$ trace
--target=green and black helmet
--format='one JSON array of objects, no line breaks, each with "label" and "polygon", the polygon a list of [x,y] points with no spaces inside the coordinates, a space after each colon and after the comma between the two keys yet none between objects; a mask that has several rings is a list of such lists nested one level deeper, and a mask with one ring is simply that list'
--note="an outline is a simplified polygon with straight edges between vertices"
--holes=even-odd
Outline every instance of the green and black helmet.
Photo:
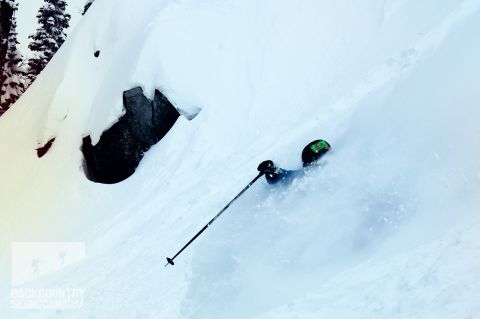
[{"label": "green and black helmet", "polygon": [[315,140],[307,145],[303,150],[302,153],[302,158],[303,166],[307,166],[311,164],[320,159],[323,155],[329,151],[331,147],[329,143],[323,140]]}]

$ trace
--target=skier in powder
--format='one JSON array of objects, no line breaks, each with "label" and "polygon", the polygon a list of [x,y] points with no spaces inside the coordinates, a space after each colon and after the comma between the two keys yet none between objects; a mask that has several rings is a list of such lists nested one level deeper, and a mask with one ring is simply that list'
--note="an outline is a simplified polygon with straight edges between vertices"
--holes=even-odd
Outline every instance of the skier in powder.
[{"label": "skier in powder", "polygon": [[233,202],[237,199],[259,179],[264,174],[269,184],[273,184],[282,181],[291,180],[294,176],[298,176],[305,173],[305,169],[319,160],[323,155],[329,151],[331,147],[329,143],[323,140],[315,140],[307,145],[302,152],[302,160],[304,169],[292,171],[279,168],[270,160],[263,161],[257,168],[260,173],[218,213],[196,234],[171,258],[167,257],[167,262],[164,266],[175,265],[174,260],[199,236],[218,218],[228,209]]},{"label": "skier in powder", "polygon": [[302,152],[302,160],[304,169],[298,170],[286,170],[278,167],[273,161],[269,160],[264,161],[258,165],[258,171],[264,173],[267,181],[270,184],[274,184],[280,181],[285,181],[305,173],[305,168],[309,167],[320,159],[323,155],[329,151],[331,147],[329,143],[323,140],[315,140],[307,145]]}]

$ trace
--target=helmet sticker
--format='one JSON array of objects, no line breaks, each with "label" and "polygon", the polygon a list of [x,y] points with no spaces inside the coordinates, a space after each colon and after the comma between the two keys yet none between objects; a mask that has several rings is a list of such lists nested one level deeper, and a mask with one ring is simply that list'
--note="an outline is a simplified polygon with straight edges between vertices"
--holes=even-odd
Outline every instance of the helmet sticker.
[{"label": "helmet sticker", "polygon": [[316,153],[317,153],[322,150],[327,149],[327,151],[329,147],[328,143],[322,140],[310,146],[310,149]]}]

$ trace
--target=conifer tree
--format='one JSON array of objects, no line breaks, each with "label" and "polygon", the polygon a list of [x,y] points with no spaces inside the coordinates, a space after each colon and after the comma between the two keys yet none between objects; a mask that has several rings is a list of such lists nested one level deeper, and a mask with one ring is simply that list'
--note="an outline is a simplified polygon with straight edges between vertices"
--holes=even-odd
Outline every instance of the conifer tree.
[{"label": "conifer tree", "polygon": [[12,18],[14,11],[14,1],[10,0],[0,0],[0,68],[2,68],[6,57],[7,45],[7,41],[9,34],[12,22]]},{"label": "conifer tree", "polygon": [[0,116],[15,102],[26,89],[26,83],[25,72],[22,66],[22,57],[17,48],[18,40],[17,42],[16,22],[15,13],[19,5],[13,0],[2,0],[2,6],[9,5],[11,9],[12,14],[10,18],[8,31],[2,27],[2,31],[6,33],[2,38],[1,44],[3,54],[0,58]]},{"label": "conifer tree", "polygon": [[66,37],[65,29],[69,28],[69,21],[71,16],[65,12],[67,4],[65,0],[45,0],[45,4],[41,7],[37,16],[38,22],[40,26],[34,35],[28,36],[33,40],[29,45],[29,49],[36,55],[28,61],[28,65],[29,69],[28,74],[29,78],[33,81],[36,76],[40,73],[65,41]]}]

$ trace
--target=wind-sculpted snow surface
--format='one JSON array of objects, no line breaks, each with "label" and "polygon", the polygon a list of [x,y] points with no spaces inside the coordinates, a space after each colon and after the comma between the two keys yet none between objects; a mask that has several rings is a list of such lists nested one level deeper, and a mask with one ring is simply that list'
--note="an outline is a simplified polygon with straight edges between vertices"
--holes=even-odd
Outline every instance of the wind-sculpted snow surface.
[{"label": "wind-sculpted snow surface", "polygon": [[[480,0],[389,0],[213,1],[96,1],[50,64],[23,97],[0,120],[0,175],[1,251],[0,294],[9,295],[11,287],[9,254],[11,241],[84,241],[87,258],[60,271],[39,277],[25,287],[74,287],[85,289],[85,301],[78,310],[12,310],[8,299],[0,299],[1,318],[342,318],[475,318],[480,312],[480,219],[480,132],[478,128],[480,92],[480,41]],[[179,111],[187,115],[200,112],[191,123],[181,116],[168,134],[147,152],[133,176],[116,185],[99,185],[87,181],[82,172],[81,138],[90,134],[94,143],[122,114],[122,91],[140,85],[146,93],[160,89]],[[306,143],[321,137],[332,143],[332,151],[322,159],[320,166],[288,184],[271,186],[260,180],[170,266],[164,269],[165,257],[172,255],[257,174],[256,167],[261,160],[271,159],[286,169],[300,168],[300,153]],[[45,156],[38,160],[35,149],[55,136],[55,142]]]}]

